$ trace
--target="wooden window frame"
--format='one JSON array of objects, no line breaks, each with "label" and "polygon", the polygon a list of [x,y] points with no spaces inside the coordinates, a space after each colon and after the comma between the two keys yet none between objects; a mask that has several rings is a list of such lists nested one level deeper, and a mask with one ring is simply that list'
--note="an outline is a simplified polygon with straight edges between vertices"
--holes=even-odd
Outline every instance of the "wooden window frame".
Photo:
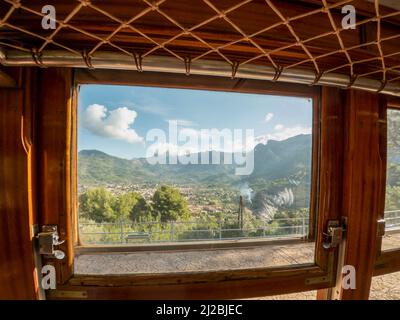
[{"label": "wooden window frame", "polygon": [[[373,276],[379,276],[395,272],[400,272],[400,248],[391,249],[382,251],[381,247],[382,245],[382,237],[377,238],[378,245],[377,243],[378,250]],[[388,97],[387,102],[387,109],[400,110],[400,98],[396,97]],[[387,120],[385,126],[385,137],[387,142]],[[380,212],[380,219],[384,219],[384,212]],[[386,114],[386,120],[387,118],[387,112]]]},{"label": "wooden window frame", "polygon": [[[240,80],[212,77],[154,73],[144,73],[104,70],[75,70],[75,78],[72,69],[53,69],[42,70],[40,92],[41,102],[38,125],[39,139],[39,176],[41,212],[40,220],[42,224],[59,224],[61,238],[68,239],[62,247],[68,255],[64,261],[47,260],[56,266],[58,277],[58,288],[48,294],[48,298],[131,299],[213,299],[242,298],[305,291],[331,287],[336,283],[337,250],[326,250],[322,248],[323,239],[322,233],[325,229],[328,220],[340,219],[340,182],[332,181],[342,173],[340,158],[343,136],[342,123],[337,106],[340,102],[338,89],[322,88],[309,86],[293,84],[275,83],[256,80]],[[311,264],[238,270],[228,270],[169,274],[86,276],[73,274],[73,257],[77,242],[76,199],[77,184],[76,177],[77,160],[76,133],[77,124],[76,119],[78,84],[106,84],[216,90],[314,98],[311,208],[318,218],[310,223],[316,226],[317,233],[311,235],[315,240],[315,263]]]}]

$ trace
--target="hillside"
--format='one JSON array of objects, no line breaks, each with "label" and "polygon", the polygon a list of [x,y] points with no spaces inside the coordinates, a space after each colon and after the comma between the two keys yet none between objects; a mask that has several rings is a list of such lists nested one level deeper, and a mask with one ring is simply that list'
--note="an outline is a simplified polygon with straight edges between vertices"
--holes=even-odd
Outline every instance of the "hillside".
[{"label": "hillside", "polygon": [[235,165],[184,165],[180,164],[172,165],[151,165],[143,158],[128,160],[112,156],[97,150],[83,150],[79,152],[78,171],[80,185],[100,185],[105,183],[122,184],[154,184],[158,183],[189,184],[203,184],[234,185],[245,182],[258,189],[257,184],[265,184],[265,182],[280,179],[284,179],[295,185],[300,181],[309,180],[311,152],[311,135],[299,135],[283,141],[270,141],[266,144],[260,144],[255,147],[254,162],[254,172],[249,176],[238,176],[234,175]]}]

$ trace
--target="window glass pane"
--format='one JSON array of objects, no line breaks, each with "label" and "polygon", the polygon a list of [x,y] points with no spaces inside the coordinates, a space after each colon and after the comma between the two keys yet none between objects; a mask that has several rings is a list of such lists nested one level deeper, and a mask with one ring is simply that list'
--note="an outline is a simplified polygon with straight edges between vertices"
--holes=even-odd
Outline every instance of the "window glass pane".
[{"label": "window glass pane", "polygon": [[386,231],[382,244],[382,250],[394,249],[400,247],[400,111],[398,110],[389,109],[387,117],[388,121],[388,146],[387,177],[385,211]]},{"label": "window glass pane", "polygon": [[[162,272],[224,269],[228,267],[234,269],[313,262],[314,243],[304,241],[309,233],[312,143],[312,99],[199,90],[94,85],[85,85],[80,88],[78,118],[78,159],[79,237],[81,246],[124,246],[135,252],[128,255],[115,254],[111,256],[82,255],[77,258],[76,265],[78,273],[109,273]],[[288,240],[297,240],[300,244],[281,244]],[[198,249],[213,248],[206,255]],[[184,251],[172,253],[171,249]]]}]

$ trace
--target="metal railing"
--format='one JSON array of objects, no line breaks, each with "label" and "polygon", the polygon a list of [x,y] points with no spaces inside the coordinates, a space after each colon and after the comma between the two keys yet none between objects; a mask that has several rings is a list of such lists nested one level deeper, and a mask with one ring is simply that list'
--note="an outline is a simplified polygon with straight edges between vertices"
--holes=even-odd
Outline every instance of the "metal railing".
[{"label": "metal railing", "polygon": [[244,228],[239,228],[237,221],[211,219],[204,221],[181,221],[161,222],[157,221],[132,223],[123,221],[116,223],[81,223],[79,226],[80,239],[83,244],[114,244],[135,243],[139,242],[144,243],[198,241],[251,239],[292,237],[302,238],[308,234],[309,226],[309,217],[300,217],[298,218],[289,218],[275,219],[267,222],[259,221],[254,221],[251,223],[245,223]]},{"label": "metal railing", "polygon": [[384,216],[385,218],[385,230],[388,231],[400,231],[400,210],[393,210],[389,211],[386,211]]},{"label": "metal railing", "polygon": [[[79,227],[81,242],[85,244],[108,244],[141,243],[174,242],[195,241],[228,240],[271,238],[302,238],[308,235],[309,229],[309,217],[300,217],[296,218],[290,218],[274,219],[268,222],[254,221],[250,225],[245,223],[244,229],[239,228],[237,222],[230,220],[224,220],[210,219],[203,221],[181,221],[161,222],[157,221],[132,223],[123,221],[116,223],[81,223]],[[400,210],[385,211],[386,231],[396,232],[400,230]]]}]

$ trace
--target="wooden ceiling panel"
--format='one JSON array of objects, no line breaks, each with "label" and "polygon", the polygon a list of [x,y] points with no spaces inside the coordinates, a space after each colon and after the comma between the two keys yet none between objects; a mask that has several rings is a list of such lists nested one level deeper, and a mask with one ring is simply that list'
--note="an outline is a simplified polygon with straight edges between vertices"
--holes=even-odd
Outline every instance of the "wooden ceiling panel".
[{"label": "wooden ceiling panel", "polygon": [[317,57],[326,54],[333,53],[342,49],[339,42],[337,36],[333,34],[329,34],[329,35],[316,38],[313,39],[305,42],[305,44],[308,49],[313,56]]},{"label": "wooden ceiling panel", "polygon": [[215,44],[222,45],[235,41],[240,41],[243,37],[239,32],[232,27],[227,21],[222,18],[218,18],[199,28],[198,28],[192,32],[207,41],[213,41]]},{"label": "wooden ceiling panel", "polygon": [[[189,57],[193,60],[213,59],[228,63],[233,67],[236,63],[268,64],[275,69],[296,66],[319,73],[334,70],[342,72],[350,72],[349,76],[357,76],[356,72],[367,73],[378,79],[396,65],[400,51],[400,13],[395,5],[383,6],[384,0],[377,8],[373,2],[361,0],[206,0],[35,0],[0,0],[0,46],[9,49],[16,49],[41,53],[50,49],[73,52],[79,55],[95,56],[98,51],[109,51],[129,55],[140,54],[145,58],[154,55],[165,55],[174,57],[182,62]],[[53,5],[56,9],[57,30],[46,30],[41,27],[43,5]],[[342,7],[347,4],[354,5],[357,11],[356,29],[343,30],[341,24],[343,18]],[[372,72],[380,68],[382,73]],[[382,59],[387,59],[387,63],[382,63]]]},{"label": "wooden ceiling panel", "polygon": [[323,7],[322,1],[310,2],[306,1],[302,1],[301,5],[298,0],[288,0],[284,1],[278,0],[266,0],[269,2],[286,18],[293,18],[297,16],[309,14],[311,12],[316,12]]},{"label": "wooden ceiling panel", "polygon": [[296,38],[293,35],[285,25],[281,25],[277,27],[259,34],[253,38],[256,43],[265,50],[270,51],[285,47],[285,46],[294,44],[296,42]]},{"label": "wooden ceiling panel", "polygon": [[192,28],[201,24],[205,21],[214,17],[216,17],[216,12],[212,8],[202,1],[196,1],[194,6],[190,1],[184,0],[175,0],[173,1],[165,1],[160,5],[160,9],[177,22],[183,27],[188,29]]},{"label": "wooden ceiling panel", "polygon": [[[273,12],[266,2],[263,0],[261,1],[251,1],[245,4],[239,8],[227,14],[228,18],[243,31],[245,34],[250,35],[257,33],[261,30],[267,27],[272,26],[282,21],[275,12]],[[244,11],[247,14],[243,14]]]},{"label": "wooden ceiling panel", "polygon": [[[63,0],[45,0],[47,1],[39,0],[21,0],[20,3],[25,7],[36,12],[41,13],[42,9],[45,5],[50,5],[56,8],[57,15],[57,19],[61,21],[67,18],[70,13],[79,5],[79,1]],[[2,2],[8,3],[12,3],[15,1],[6,1],[2,0]],[[18,9],[21,11],[26,12],[26,10]],[[0,5],[3,6],[3,4]]]},{"label": "wooden ceiling panel", "polygon": [[[94,0],[91,4],[99,10],[99,11],[103,11],[123,21],[128,21],[136,17],[143,12],[143,10],[150,8],[147,4],[140,0],[132,0],[128,1],[124,0],[115,0],[111,1],[107,0]],[[73,0],[68,2],[74,2]]]},{"label": "wooden ceiling panel", "polygon": [[295,20],[290,23],[294,30],[301,40],[305,40],[312,39],[316,37],[321,35],[330,33],[334,30],[326,13],[319,12],[315,14],[298,19]]},{"label": "wooden ceiling panel", "polygon": [[338,52],[327,56],[323,56],[317,59],[318,66],[319,65],[322,69],[323,70],[327,70],[333,65],[344,65],[348,63],[348,61],[346,55],[342,52]]},{"label": "wooden ceiling panel", "polygon": [[196,57],[207,53],[212,49],[197,39],[190,35],[183,35],[169,42],[165,47],[173,52],[174,52],[183,57]]},{"label": "wooden ceiling panel", "polygon": [[[226,11],[233,7],[238,6],[241,4],[249,2],[251,2],[252,1],[242,0],[210,0],[211,3],[220,10]],[[257,0],[257,2],[262,2],[265,0]],[[191,1],[186,1],[189,2]]]},{"label": "wooden ceiling panel", "polygon": [[[133,53],[135,52],[139,54],[143,54],[157,46],[155,43],[147,38],[144,37],[136,31],[129,28],[123,28],[116,33],[109,39],[111,43],[116,44],[123,49]],[[100,50],[104,50],[104,45],[97,49]],[[110,47],[111,51],[115,51],[115,48],[111,49]]]}]

